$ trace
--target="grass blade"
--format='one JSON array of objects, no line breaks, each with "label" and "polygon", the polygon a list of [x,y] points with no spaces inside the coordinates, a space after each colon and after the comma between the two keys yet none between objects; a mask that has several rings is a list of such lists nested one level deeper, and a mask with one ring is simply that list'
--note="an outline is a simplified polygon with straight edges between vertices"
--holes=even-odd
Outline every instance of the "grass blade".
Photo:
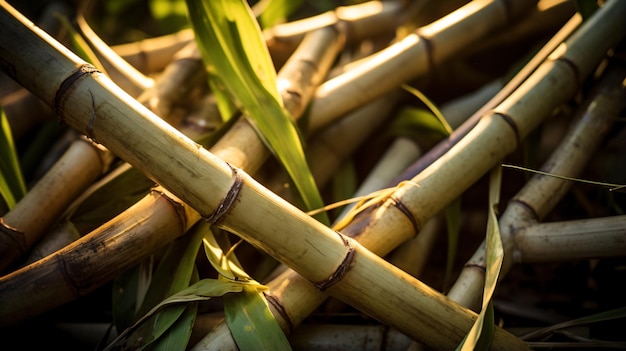
[{"label": "grass blade", "polygon": [[[242,285],[243,291],[237,294],[230,294],[224,297],[226,321],[235,341],[241,350],[258,350],[262,349],[273,350],[285,350],[290,348],[286,337],[268,307],[262,292],[266,287],[253,280],[242,268],[234,253],[237,244],[231,246],[224,252],[227,248],[220,245],[211,228],[209,227],[203,240],[206,255],[210,263],[225,280],[236,281]],[[208,227],[208,223],[202,226]]]},{"label": "grass blade", "polygon": [[26,193],[26,188],[13,140],[10,126],[3,110],[0,108],[0,194],[6,203],[9,209],[12,209],[15,205]]},{"label": "grass blade", "polygon": [[502,265],[504,255],[497,216],[497,208],[500,195],[500,188],[502,173],[502,167],[498,166],[492,170],[490,175],[489,190],[489,204],[486,243],[486,261],[485,284],[483,295],[483,299],[482,308],[472,328],[463,343],[462,350],[468,350],[481,349],[488,350],[491,343],[494,327],[493,310],[491,299],[495,290]]},{"label": "grass blade", "polygon": [[521,336],[522,340],[528,340],[539,339],[548,335],[558,330],[576,326],[623,318],[626,318],[626,306],[618,308],[579,318],[567,321],[543,328]]},{"label": "grass blade", "polygon": [[76,31],[66,16],[61,15],[57,15],[57,17],[64,27],[68,32],[70,39],[73,51],[80,57],[84,60],[94,65],[104,73],[106,73],[104,67],[96,55],[91,48],[87,43],[80,33]]},{"label": "grass blade", "polygon": [[165,308],[173,307],[177,310],[181,309],[180,304],[185,304],[193,302],[208,300],[211,298],[223,296],[228,293],[241,291],[243,289],[241,284],[237,283],[211,279],[203,279],[189,287],[175,294],[164,300],[155,306],[134,324],[119,335],[112,343],[107,346],[106,350],[118,349],[128,341],[128,336],[146,321],[154,316],[158,312]]},{"label": "grass blade", "polygon": [[257,288],[249,286],[245,286],[243,292],[236,294],[230,294],[224,297],[226,320],[229,327],[240,350],[291,350],[290,345],[286,337],[270,311],[261,292]]},{"label": "grass blade", "polygon": [[181,314],[163,336],[156,340],[151,349],[153,351],[161,350],[174,351],[183,351],[187,349],[187,345],[189,340],[194,322],[197,315],[197,303],[189,303]]},{"label": "grass blade", "polygon": [[255,12],[259,12],[258,17],[260,23],[263,28],[268,28],[280,23],[284,23],[289,15],[299,8],[305,2],[302,0],[260,0],[255,7]]},{"label": "grass blade", "polygon": [[[307,209],[323,208],[323,201],[308,167],[298,131],[283,107],[276,83],[276,74],[267,47],[262,39],[260,29],[247,3],[240,1],[224,1],[187,1],[191,22],[194,28],[202,56],[208,71],[217,81],[213,86],[223,86],[236,105],[244,111],[269,149],[276,155],[293,180],[303,199]],[[326,224],[330,224],[326,213],[320,213],[317,218]]]}]

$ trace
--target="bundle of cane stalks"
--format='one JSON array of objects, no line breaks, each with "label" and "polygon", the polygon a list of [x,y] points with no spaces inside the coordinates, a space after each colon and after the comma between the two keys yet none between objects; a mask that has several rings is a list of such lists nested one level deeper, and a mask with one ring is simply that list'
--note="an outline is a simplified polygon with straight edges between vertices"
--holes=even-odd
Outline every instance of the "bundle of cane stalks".
[{"label": "bundle of cane stalks", "polygon": [[626,348],[622,331],[626,314],[623,284],[626,250],[624,154],[626,97],[626,1],[523,0],[314,2],[269,0],[141,1],[91,1],[79,2],[0,2],[0,104],[2,115],[0,177],[0,330],[7,347],[113,350],[324,350],[522,350],[552,348],[601,349]]}]

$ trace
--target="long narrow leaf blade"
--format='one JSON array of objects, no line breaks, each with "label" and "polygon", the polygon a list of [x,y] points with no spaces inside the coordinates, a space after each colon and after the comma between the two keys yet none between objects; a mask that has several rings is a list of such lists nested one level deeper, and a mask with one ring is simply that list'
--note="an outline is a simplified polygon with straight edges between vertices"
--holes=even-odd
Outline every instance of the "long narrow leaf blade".
[{"label": "long narrow leaf blade", "polygon": [[[276,83],[276,74],[267,47],[262,39],[260,27],[247,3],[243,1],[216,0],[208,1],[191,1],[187,0],[188,10],[202,56],[210,76],[218,80],[213,86],[223,86],[235,103],[247,116],[268,147],[277,157],[290,176],[301,195],[308,210],[323,207],[323,201],[308,167],[297,128],[283,107]],[[316,217],[326,224],[330,224],[326,214],[321,213]]]},{"label": "long narrow leaf blade", "polygon": [[489,201],[488,218],[486,240],[486,262],[485,283],[482,307],[478,317],[463,343],[462,351],[480,349],[488,350],[493,336],[494,323],[493,318],[493,310],[491,299],[496,288],[497,283],[502,264],[504,254],[498,222],[496,209],[500,198],[500,188],[502,172],[502,167],[499,165],[491,171],[489,186]]},{"label": "long narrow leaf blade", "polygon": [[265,302],[261,292],[256,288],[252,286],[245,286],[241,293],[234,294],[230,294],[224,297],[226,321],[240,350],[290,350],[291,348],[287,339]]},{"label": "long narrow leaf blade", "polygon": [[14,144],[10,127],[4,111],[0,107],[0,195],[6,203],[9,209],[12,209],[15,205],[26,193],[26,188],[19,163],[16,150]]},{"label": "long narrow leaf blade", "polygon": [[122,332],[105,350],[111,350],[116,349],[124,345],[131,341],[130,337],[133,332],[144,323],[154,317],[156,313],[165,308],[175,309],[174,313],[181,314],[185,308],[186,304],[199,301],[205,301],[211,298],[223,296],[229,293],[242,291],[243,287],[241,283],[210,279],[203,279],[194,284],[171,296],[161,302],[154,307],[134,324],[130,327]]}]

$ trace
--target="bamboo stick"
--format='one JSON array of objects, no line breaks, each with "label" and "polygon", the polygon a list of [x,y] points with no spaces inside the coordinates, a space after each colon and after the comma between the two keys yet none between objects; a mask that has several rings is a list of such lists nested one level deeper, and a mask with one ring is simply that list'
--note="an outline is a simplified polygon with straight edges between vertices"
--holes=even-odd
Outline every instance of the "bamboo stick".
[{"label": "bamboo stick", "polygon": [[454,12],[426,26],[420,28],[412,34],[365,60],[352,69],[322,84],[317,91],[309,112],[311,116],[310,128],[318,128],[317,124],[325,125],[360,105],[397,87],[401,84],[425,74],[436,65],[462,50],[469,45],[511,21],[522,16],[537,1],[517,1],[513,7],[509,7],[502,1],[472,1]]},{"label": "bamboo stick", "polygon": [[[10,34],[0,38],[0,55],[3,59],[2,68],[56,110],[70,126],[82,132],[90,130],[95,139],[156,181],[166,186],[204,217],[226,229],[241,236],[254,245],[262,248],[277,259],[296,269],[321,287],[334,283],[327,290],[367,313],[436,348],[455,347],[476,318],[475,314],[451,302],[430,288],[371,253],[356,242],[334,232],[265,189],[249,177],[199,146],[160,119],[117,87],[110,79],[94,70],[34,26],[3,1],[0,15],[2,32]],[[520,340],[498,328],[494,332],[494,348],[527,349]],[[92,108],[89,97],[95,100],[96,121],[89,118]],[[44,69],[28,59],[35,57],[48,63]],[[36,83],[35,77],[42,78],[47,84]],[[347,271],[342,268],[351,261],[353,265]],[[403,323],[407,320],[415,321],[410,326]],[[14,37],[26,39],[16,43]],[[291,233],[287,237],[275,233]],[[217,194],[227,194],[224,200]],[[236,200],[236,207],[228,200]]]},{"label": "bamboo stick", "polygon": [[[626,74],[624,69],[607,72],[601,83],[602,88],[597,90],[587,101],[577,122],[543,166],[543,171],[575,178],[588,161],[624,105],[624,95],[626,91],[622,82]],[[531,227],[551,210],[569,189],[571,182],[560,178],[539,175],[535,175],[509,203],[499,222],[505,256],[500,276],[504,277],[514,262],[519,262],[521,252],[516,249],[516,233],[526,227]],[[466,264],[458,279],[448,294],[450,298],[466,306],[475,307],[479,303],[484,279],[483,272],[480,268],[485,266],[484,257],[484,241]]]}]

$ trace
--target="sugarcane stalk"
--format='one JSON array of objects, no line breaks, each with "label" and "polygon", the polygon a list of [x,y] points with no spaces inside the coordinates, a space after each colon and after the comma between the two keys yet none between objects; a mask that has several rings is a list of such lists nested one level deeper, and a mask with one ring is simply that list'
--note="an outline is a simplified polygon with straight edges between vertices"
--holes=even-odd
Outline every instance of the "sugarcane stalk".
[{"label": "sugarcane stalk", "polygon": [[572,1],[566,0],[539,0],[536,5],[523,19],[519,21],[506,31],[500,32],[474,45],[464,53],[464,57],[470,57],[480,52],[488,52],[499,48],[515,46],[519,45],[530,38],[550,37],[560,29],[570,18],[576,14],[576,6]]},{"label": "sugarcane stalk", "polygon": [[280,67],[291,55],[294,49],[307,33],[323,27],[332,26],[345,33],[348,45],[356,43],[366,38],[393,32],[400,22],[404,20],[402,16],[405,6],[402,1],[379,1],[375,0],[348,6],[341,6],[322,14],[286,23],[278,24],[263,31],[264,38],[276,66]]},{"label": "sugarcane stalk", "polygon": [[[622,83],[626,73],[624,69],[620,67],[605,73],[605,77],[598,83],[602,88],[597,89],[590,97],[582,110],[582,114],[561,143],[544,164],[542,171],[568,177],[576,177],[594,153],[603,137],[608,131],[624,105],[626,91]],[[570,188],[572,182],[559,178],[536,174],[517,194],[509,203],[499,222],[505,256],[501,273],[502,278],[514,263],[520,261],[521,252],[516,249],[517,232],[529,228],[546,216]],[[479,269],[485,266],[484,257],[485,248],[483,242],[466,264],[455,284],[447,295],[465,306],[476,307],[481,295],[484,270]],[[589,251],[589,255],[593,255],[593,251]]]},{"label": "sugarcane stalk", "polygon": [[93,31],[85,19],[84,14],[90,12],[93,5],[93,1],[89,0],[81,3],[76,18],[76,22],[83,34],[94,48],[96,53],[99,57],[106,71],[116,83],[131,95],[135,96],[154,85],[154,80],[141,73],[134,67],[124,60]]},{"label": "sugarcane stalk", "polygon": [[[54,112],[47,106],[25,89],[21,88],[2,98],[0,102],[9,122],[14,139],[19,140],[37,125],[46,120],[53,120],[55,117]],[[25,110],[29,113],[24,114]]]},{"label": "sugarcane stalk", "polygon": [[[2,230],[8,234],[0,238],[0,271],[4,271],[18,259],[23,257],[30,249],[45,233],[57,219],[58,215],[84,190],[100,176],[107,172],[115,157],[107,149],[96,143],[83,138],[73,142],[69,148],[54,166],[26,195],[13,210],[6,214],[0,220],[2,224]],[[130,73],[130,80],[122,80],[127,91],[136,92],[147,87],[141,85],[143,75],[128,69],[127,65],[122,64],[121,74],[125,76]],[[77,21],[81,27],[101,49],[108,53],[110,49],[103,49],[105,45],[91,30],[82,17]],[[26,97],[15,102],[30,103],[30,113],[38,113],[32,110],[32,106],[40,106],[41,102],[33,105],[31,100],[36,99],[30,92]],[[53,200],[45,205],[41,201],[42,197]],[[53,112],[46,106],[47,111]],[[73,179],[68,183],[66,179]],[[27,212],[31,216],[24,216]],[[10,109],[15,106],[11,104]]]},{"label": "sugarcane stalk", "polygon": [[206,83],[208,78],[199,52],[195,41],[190,41],[187,45],[182,48],[175,54],[170,62],[156,79],[155,85],[143,91],[138,100],[146,105],[159,116],[165,119],[171,118],[174,110],[177,105],[181,105],[185,103],[191,91],[201,83]]},{"label": "sugarcane stalk", "polygon": [[[0,239],[0,271],[4,271],[18,259],[25,255],[30,248],[55,221],[60,213],[89,185],[98,177],[107,172],[113,160],[113,155],[106,150],[85,139],[77,139],[48,173],[44,181],[37,182],[16,205],[13,209],[0,218],[0,231],[4,234]],[[48,199],[43,203],[41,199]],[[72,182],[66,180],[71,178]]]},{"label": "sugarcane stalk", "polygon": [[400,333],[392,329],[391,330],[381,325],[356,325],[334,324],[312,324],[305,327],[296,329],[289,340],[294,350],[328,350],[330,349],[348,351],[375,350],[405,350],[410,343],[410,340]]},{"label": "sugarcane stalk", "polygon": [[[277,268],[271,276],[273,277],[267,284],[270,288],[266,295],[273,313],[285,332],[289,335],[298,324],[314,311],[328,296],[317,289],[307,280],[292,270],[287,270],[284,265]],[[354,196],[365,195],[383,188],[413,160],[417,158],[415,142],[399,137],[392,145],[361,186]],[[389,258],[390,262],[415,276],[420,272],[437,235],[437,221],[436,217],[427,221],[419,235],[407,241],[394,252],[395,256]],[[453,115],[453,119],[460,121],[470,115],[492,96],[493,88],[487,88],[487,93],[483,92],[456,100],[441,107],[441,111]],[[222,322],[198,342],[193,350],[229,349],[236,350],[236,345],[226,324]],[[379,109],[388,103],[388,97],[377,99],[338,121],[351,129],[352,120],[361,125],[362,113],[383,114]],[[326,183],[317,169],[330,168],[331,172],[335,169],[316,161],[320,158],[325,159],[326,153],[308,153],[308,159],[311,164],[311,171],[320,185]],[[290,199],[291,192],[279,185],[286,181],[286,177],[277,177],[264,183],[282,198]],[[343,138],[323,138],[333,144],[332,140],[343,142]],[[348,207],[337,219],[343,218],[352,205]],[[316,148],[314,141],[307,151]],[[398,265],[404,261],[406,265]],[[334,124],[327,129],[334,128]],[[321,156],[316,158],[315,154]]]},{"label": "sugarcane stalk", "polygon": [[[201,216],[187,207],[181,212],[178,199],[161,188],[157,188],[143,200],[118,217],[91,233],[74,245],[64,248],[60,251],[31,266],[22,269],[0,279],[7,293],[30,291],[32,298],[28,307],[20,304],[2,306],[0,313],[0,320],[7,322],[16,322],[88,293],[121,273],[158,248],[185,233]],[[283,82],[281,90],[287,106],[297,112],[303,109],[292,101],[296,96],[301,104],[307,104],[315,86],[319,84],[330,67],[333,58],[340,50],[343,43],[339,34],[332,28],[323,28],[308,35],[278,75],[279,80],[287,82],[292,74],[298,78],[289,84]],[[250,172],[255,172],[270,154],[254,130],[245,119],[240,119],[211,149],[219,157]],[[107,255],[107,260],[117,260],[116,264],[101,266],[96,263],[90,265],[80,258],[75,262],[74,258],[81,256],[79,251],[87,247],[102,245],[103,241],[107,247],[102,253]],[[163,206],[169,203],[172,208],[169,212],[155,208],[155,213],[162,211],[153,224],[157,232],[147,232],[129,222],[133,212],[140,218],[149,217],[143,213],[149,212],[149,206]],[[151,242],[136,248],[131,259],[125,253],[131,244],[111,238],[127,236],[135,238],[149,236],[143,240]],[[40,275],[49,277],[41,281],[54,281],[52,275],[56,275],[57,284],[47,284],[46,294],[39,294],[40,288],[34,285],[21,285]],[[56,265],[60,260],[66,269],[56,270],[46,268],[49,264]],[[90,262],[99,262],[99,256],[92,253],[85,258]],[[106,271],[99,273],[83,269],[97,266]],[[91,276],[90,284],[82,284],[81,279]],[[41,304],[33,303],[39,297],[46,299]],[[75,292],[69,293],[66,286],[74,286]],[[171,200],[166,202],[154,200],[161,197]],[[151,217],[145,219],[146,227],[150,226]],[[75,162],[85,163],[84,159],[80,160],[74,157]],[[26,220],[29,216],[15,215]],[[77,171],[81,168],[74,167],[69,171]],[[171,230],[173,225],[179,230]],[[16,295],[6,299],[18,298]],[[120,252],[113,256],[111,252]],[[117,232],[122,228],[130,228]],[[66,178],[53,177],[61,180]],[[168,225],[162,224],[169,221]]]},{"label": "sugarcane stalk", "polygon": [[497,106],[522,84],[553,51],[577,29],[582,22],[582,16],[579,14],[575,14],[568,21],[533,57],[492,99],[485,104],[462,124],[447,138],[440,142],[412,165],[389,184],[396,184],[414,177],[436,160],[440,158],[458,142],[465,137],[470,130],[476,125],[483,115]]},{"label": "sugarcane stalk", "polygon": [[[318,186],[327,183],[341,163],[355,151],[372,132],[381,126],[402,94],[398,91],[375,100],[356,110],[314,136],[308,142],[309,146],[305,150],[306,156],[311,168],[311,172]],[[275,172],[269,180],[260,182],[282,198],[294,203],[295,199],[293,190],[285,185],[290,182],[285,172]],[[318,130],[311,130],[312,134]]]},{"label": "sugarcane stalk", "polygon": [[[36,28],[25,18],[3,1],[0,14],[2,33],[9,33],[0,39],[0,55],[3,59],[1,68],[55,109],[66,123],[82,133],[90,132],[94,139],[159,183],[164,185],[213,224],[237,234],[299,272],[334,295],[344,299],[355,307],[436,348],[451,348],[458,344],[473,322],[475,315],[373,254],[355,241],[335,232],[268,191],[241,170],[228,164],[178,132],[125,93],[109,79]],[[494,333],[494,348],[527,349],[523,342],[498,327]],[[96,119],[89,118],[91,110],[90,95],[96,101]],[[48,63],[44,69],[34,61],[33,57]],[[46,84],[37,83],[36,77],[42,79]],[[406,320],[415,321],[410,325],[404,324]]]},{"label": "sugarcane stalk", "polygon": [[[356,192],[355,191],[354,197],[364,196],[374,191],[384,188],[387,184],[392,179],[412,162],[420,156],[420,148],[415,142],[408,138],[404,137],[397,137],[391,144],[381,157],[381,160],[372,170]],[[346,206],[342,211],[338,218],[344,217],[355,205],[355,202]]]},{"label": "sugarcane stalk", "polygon": [[535,224],[518,230],[513,238],[517,256],[520,262],[528,263],[541,262],[558,262],[583,259],[623,256],[626,251],[626,216],[618,216]]},{"label": "sugarcane stalk", "polygon": [[156,37],[144,39],[139,41],[123,44],[113,45],[112,48],[115,52],[132,66],[144,74],[148,75],[160,72],[167,67],[175,54],[189,43],[194,41],[194,34],[192,29],[187,28],[174,33]]},{"label": "sugarcane stalk", "polygon": [[[555,108],[572,96],[581,82],[591,71],[604,55],[619,39],[619,34],[600,45],[600,32],[607,36],[611,33],[623,33],[624,24],[619,18],[625,14],[624,5],[613,2],[605,5],[597,15],[561,47],[564,51],[558,51],[542,64],[530,78],[493,110],[484,113],[477,127],[456,145],[445,158],[437,161],[413,179],[409,186],[403,186],[385,202],[360,215],[342,231],[382,256],[401,243],[415,235],[422,224],[464,191],[497,162],[516,148],[518,141],[522,139]],[[271,297],[267,299],[272,303],[274,314],[283,317],[279,321],[284,330],[289,331],[309,314],[324,299],[314,286],[298,279],[287,271],[283,273],[269,284]],[[571,69],[570,64],[577,68],[578,75]],[[587,50],[584,56],[577,54],[582,50]],[[204,349],[204,345],[199,345],[196,350]],[[487,155],[476,160],[476,155]],[[619,30],[611,30],[612,25]],[[607,25],[604,29],[599,23]],[[512,129],[511,121],[517,133]]]},{"label": "sugarcane stalk", "polygon": [[[341,7],[318,16],[314,16],[300,20],[277,25],[263,31],[264,38],[276,67],[281,70],[285,63],[307,34],[323,28],[333,27],[351,44],[373,35],[380,31],[392,32],[397,24],[397,15],[402,11],[402,4],[398,1],[381,2],[377,1],[369,1],[363,4]],[[138,100],[148,104],[160,117],[166,117],[171,113],[172,107],[179,103],[182,97],[187,96],[193,85],[206,76],[205,68],[198,50],[196,41],[190,41],[186,46],[178,51],[174,57],[174,61],[168,65],[158,80],[163,83],[147,91]],[[292,115],[299,115],[300,111],[293,111]]]},{"label": "sugarcane stalk", "polygon": [[508,7],[503,1],[473,1],[444,17],[426,26],[420,28],[400,41],[375,54],[352,69],[326,82],[320,86],[310,107],[311,127],[316,128],[315,122],[325,125],[360,105],[424,74],[456,53],[460,52],[469,45],[524,14],[537,1],[516,1],[512,7]]},{"label": "sugarcane stalk", "polygon": [[[30,130],[41,122],[47,119],[54,119],[54,114],[49,107],[44,104],[29,92],[7,76],[3,74],[0,77],[0,88],[2,91],[0,94],[0,103],[9,121],[14,140],[18,140]],[[70,9],[64,4],[56,1],[50,3],[45,9],[40,19],[37,23],[42,29],[56,37],[60,35],[64,29],[58,16],[69,15]],[[28,111],[28,114],[24,114],[23,111]]]},{"label": "sugarcane stalk", "polygon": [[[24,255],[34,243],[38,241],[59,213],[84,189],[107,169],[114,157],[104,148],[94,148],[98,157],[86,149],[80,155],[75,152],[68,155],[70,161],[64,159],[45,180],[39,184],[37,189],[44,189],[46,198],[59,199],[43,210],[41,200],[42,190],[34,191],[13,211],[4,217],[3,228],[9,234],[0,241],[0,252],[2,256],[0,263],[0,271],[4,270],[13,262]],[[343,45],[343,38],[332,28],[323,28],[309,35],[279,75],[280,90],[286,103],[286,108],[296,116],[300,116],[315,87],[320,84],[335,55]],[[249,126],[247,121],[242,120],[233,128],[239,132],[230,133],[228,137],[218,143],[217,150],[224,152],[237,151],[238,155],[218,154],[223,158],[228,159],[236,165],[243,165],[244,160],[251,160],[259,165],[269,154],[253,129]],[[172,82],[168,79],[159,79],[154,89],[167,92],[178,91],[177,87],[184,81],[189,81],[190,77],[178,77]],[[77,181],[58,186],[58,183],[66,179],[65,175]],[[34,221],[22,214],[30,213],[39,220]],[[177,61],[186,64],[193,61],[181,59]],[[89,172],[90,169],[98,169],[98,172]],[[102,165],[101,159],[107,159],[106,163]],[[24,212],[35,208],[39,211]],[[319,66],[310,66],[316,62]],[[248,165],[248,169],[257,167]],[[63,195],[56,195],[58,190]],[[80,173],[80,177],[76,177],[76,173]]]}]

